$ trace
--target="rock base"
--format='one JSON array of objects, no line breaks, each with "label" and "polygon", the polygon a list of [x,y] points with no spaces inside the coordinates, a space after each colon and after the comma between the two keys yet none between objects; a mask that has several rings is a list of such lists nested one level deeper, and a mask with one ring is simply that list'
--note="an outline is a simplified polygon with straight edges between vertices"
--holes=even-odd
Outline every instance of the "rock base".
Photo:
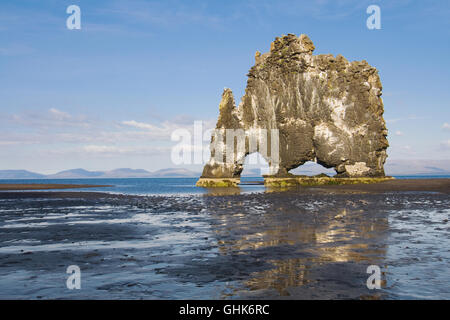
[{"label": "rock base", "polygon": [[240,178],[201,178],[197,181],[196,186],[199,187],[204,187],[208,188],[213,187],[237,187],[240,182]]},{"label": "rock base", "polygon": [[280,187],[303,186],[309,186],[332,185],[337,185],[360,184],[369,184],[382,182],[392,180],[396,178],[390,177],[368,177],[346,178],[322,177],[287,177],[283,178],[277,177],[265,177],[264,182],[265,186],[270,187]]},{"label": "rock base", "polygon": [[[324,177],[310,177],[300,176],[284,177],[264,176],[264,185],[267,187],[281,187],[304,186],[337,185],[362,184],[369,184],[378,183],[395,179],[392,177],[360,177],[346,178]],[[238,187],[240,180],[239,178],[200,178],[196,184],[197,187],[216,188],[214,187],[225,188]]]}]

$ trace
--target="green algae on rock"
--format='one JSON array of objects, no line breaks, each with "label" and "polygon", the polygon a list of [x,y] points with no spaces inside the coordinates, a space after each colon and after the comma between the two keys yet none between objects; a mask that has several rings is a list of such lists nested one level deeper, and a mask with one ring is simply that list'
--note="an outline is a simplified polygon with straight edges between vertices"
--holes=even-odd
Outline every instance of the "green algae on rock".
[{"label": "green algae on rock", "polygon": [[214,187],[237,187],[240,182],[240,178],[225,179],[227,178],[201,178],[197,181],[196,186],[199,187],[207,187],[205,188]]},{"label": "green algae on rock", "polygon": [[395,179],[392,177],[368,177],[346,178],[322,177],[295,177],[287,177],[283,178],[279,177],[264,177],[264,182],[265,186],[270,187],[280,187],[303,186],[310,186],[333,185],[363,184],[378,183]]}]

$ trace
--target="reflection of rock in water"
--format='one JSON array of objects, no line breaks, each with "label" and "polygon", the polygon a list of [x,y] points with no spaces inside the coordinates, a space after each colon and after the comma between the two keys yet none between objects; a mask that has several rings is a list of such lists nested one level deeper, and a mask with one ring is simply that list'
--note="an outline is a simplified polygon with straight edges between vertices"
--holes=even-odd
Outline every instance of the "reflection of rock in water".
[{"label": "reflection of rock in water", "polygon": [[[344,282],[338,285],[337,293],[345,287],[356,297],[369,294],[364,281],[370,276],[365,273],[368,265],[380,263],[386,253],[385,246],[379,245],[380,239],[386,237],[388,228],[388,221],[385,214],[374,212],[371,207],[367,212],[367,201],[343,202],[338,199],[318,195],[313,202],[307,197],[289,198],[288,203],[285,198],[274,196],[269,200],[253,204],[247,201],[235,201],[223,207],[215,205],[213,216],[219,223],[215,226],[220,254],[231,257],[243,256],[256,262],[261,260],[266,262],[265,268],[251,272],[248,278],[243,281],[244,288],[236,288],[235,296],[243,295],[253,297],[252,292],[260,292],[266,296],[271,290],[273,295],[290,295],[290,290],[303,286],[310,288],[324,282]],[[334,270],[340,270],[337,275]]]},{"label": "reflection of rock in water", "polygon": [[241,188],[237,187],[216,187],[212,188],[206,188],[207,190],[207,194],[205,195],[212,196],[217,196],[234,195],[238,195],[242,192]]}]

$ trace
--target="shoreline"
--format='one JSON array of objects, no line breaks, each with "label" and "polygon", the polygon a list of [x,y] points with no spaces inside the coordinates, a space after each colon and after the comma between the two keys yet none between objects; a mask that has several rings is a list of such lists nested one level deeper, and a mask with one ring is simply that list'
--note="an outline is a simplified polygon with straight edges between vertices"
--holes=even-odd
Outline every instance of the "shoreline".
[{"label": "shoreline", "polygon": [[373,193],[396,192],[437,192],[446,194],[450,194],[450,178],[432,178],[430,179],[395,179],[377,183],[367,184],[336,185],[328,185],[312,187],[311,188],[336,191],[340,191],[356,193]]},{"label": "shoreline", "polygon": [[113,187],[113,185],[92,185],[88,184],[84,185],[76,184],[0,184],[0,191],[15,191],[38,190],[50,190],[73,189],[92,188]]},{"label": "shoreline", "polygon": [[[290,187],[266,187],[266,191],[259,193],[250,193],[250,194],[262,196],[271,193],[276,193],[280,195],[287,194],[317,194],[329,193],[335,194],[339,193],[346,194],[377,194],[389,192],[434,192],[446,194],[450,194],[450,178],[435,178],[433,179],[397,179],[371,184],[333,185],[327,185],[304,187],[300,186]],[[177,194],[158,194],[140,195],[120,193],[112,193],[96,191],[37,191],[40,190],[54,190],[91,188],[98,187],[110,187],[105,185],[55,185],[34,185],[32,189],[23,188],[9,189],[2,189],[0,183],[0,199],[41,198],[115,198],[119,197],[138,198],[149,196],[156,197],[166,197],[175,195]],[[203,194],[193,194],[193,196],[235,196],[244,195],[247,193],[240,193],[241,189],[237,187],[235,188],[223,188],[222,192],[218,192],[217,188],[205,188],[210,192]],[[231,189],[237,192],[226,192]]]}]

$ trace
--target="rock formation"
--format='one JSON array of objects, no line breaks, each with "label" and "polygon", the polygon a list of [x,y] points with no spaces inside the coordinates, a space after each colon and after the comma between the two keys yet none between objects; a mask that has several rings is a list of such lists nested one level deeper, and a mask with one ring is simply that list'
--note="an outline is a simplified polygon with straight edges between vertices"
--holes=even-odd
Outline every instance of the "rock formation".
[{"label": "rock formation", "polygon": [[[338,177],[384,177],[383,166],[387,157],[386,150],[388,146],[387,131],[383,117],[382,87],[377,69],[369,65],[365,60],[350,62],[340,55],[334,56],[330,54],[313,55],[314,45],[306,35],[297,36],[289,34],[276,39],[271,45],[270,52],[264,54],[256,53],[254,66],[250,69],[245,93],[237,109],[231,90],[225,88],[220,105],[220,113],[216,128],[220,130],[227,129],[242,129],[246,136],[245,149],[231,160],[219,161],[214,157],[218,147],[216,137],[212,138],[211,160],[204,167],[202,179],[214,178],[239,179],[245,157],[256,150],[249,148],[248,138],[254,135],[256,129],[277,129],[279,136],[278,146],[279,158],[275,160],[273,154],[263,155],[269,163],[273,176],[280,177],[289,177],[288,171],[301,165],[308,161],[315,161],[327,168],[335,168]],[[226,147],[222,144],[222,151]]]}]

